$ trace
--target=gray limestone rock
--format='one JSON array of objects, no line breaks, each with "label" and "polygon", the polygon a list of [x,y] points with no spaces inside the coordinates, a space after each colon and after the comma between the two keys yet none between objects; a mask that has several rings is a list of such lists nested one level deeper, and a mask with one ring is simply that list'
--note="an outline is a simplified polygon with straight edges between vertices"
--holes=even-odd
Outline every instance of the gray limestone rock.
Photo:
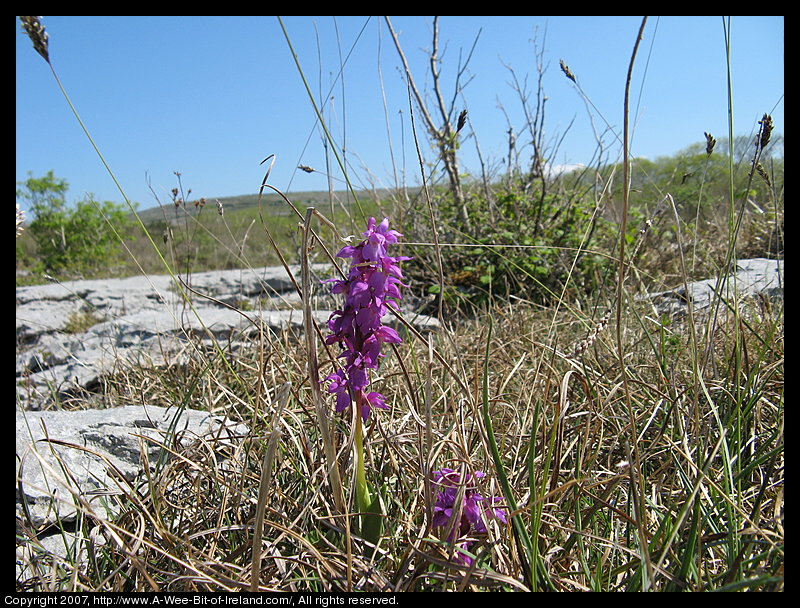
[{"label": "gray limestone rock", "polygon": [[115,501],[108,497],[120,493],[127,482],[133,482],[143,471],[142,453],[146,453],[151,468],[155,467],[161,456],[169,458],[169,454],[159,443],[174,449],[202,438],[213,437],[215,449],[236,446],[248,432],[247,426],[199,410],[145,406],[127,406],[118,408],[70,411],[53,411],[39,412],[16,410],[17,516],[31,529],[41,529],[57,521],[68,522],[75,519],[79,495],[92,507],[95,515],[102,517],[106,508],[114,509]]},{"label": "gray limestone rock", "polygon": [[755,258],[737,261],[733,273],[725,277],[723,282],[713,278],[692,282],[685,286],[679,286],[674,289],[647,294],[644,298],[649,299],[660,314],[676,317],[686,315],[688,308],[687,303],[691,301],[695,312],[701,312],[709,308],[716,298],[720,296],[727,301],[731,300],[736,291],[741,296],[754,296],[760,294],[774,301],[784,298],[784,261],[764,258]]},{"label": "gray limestone rock", "polygon": [[[205,450],[214,450],[215,465],[237,471],[236,461],[230,458],[249,431],[247,426],[203,411],[151,406],[128,406],[109,409],[37,412],[18,410],[16,414],[16,466],[17,580],[38,579],[42,571],[51,572],[53,561],[64,560],[70,563],[83,563],[90,545],[106,542],[96,522],[108,519],[119,512],[119,506],[128,500],[128,496],[147,493],[145,466],[152,472],[176,459],[172,452],[180,453],[202,441]],[[87,516],[79,527],[76,522],[79,510]]]},{"label": "gray limestone rock", "polygon": [[[31,343],[39,334],[65,330],[74,315],[82,313],[92,315],[100,320],[109,320],[148,310],[184,314],[186,310],[175,281],[169,275],[153,275],[105,280],[83,280],[22,287],[16,289],[17,324],[16,331],[18,343]],[[294,290],[294,284],[284,267],[265,267],[253,269],[201,272],[183,278],[193,290],[224,302],[263,298],[271,298],[290,293]],[[324,278],[331,272],[328,264],[312,264],[311,272]],[[190,295],[195,302],[202,306],[213,306],[212,302],[197,295]],[[290,266],[292,276],[300,278],[300,267]]]},{"label": "gray limestone rock", "polygon": [[[16,355],[17,403],[25,409],[41,410],[49,404],[98,387],[103,378],[124,366],[146,360],[148,364],[158,366],[184,351],[188,338],[236,345],[266,329],[268,334],[279,333],[287,328],[302,332],[303,318],[293,281],[283,267],[268,267],[258,269],[217,271],[192,274],[187,280],[192,289],[211,298],[192,294],[192,306],[188,306],[179,296],[175,282],[168,276],[152,276],[100,281],[78,281],[18,288],[16,315],[17,351]],[[312,303],[317,324],[324,326],[337,302],[320,288]],[[428,317],[409,315],[411,322],[420,329],[435,329],[439,322]],[[311,267],[317,282],[325,277],[331,267],[317,263]],[[290,267],[293,278],[299,277],[300,268]]]}]

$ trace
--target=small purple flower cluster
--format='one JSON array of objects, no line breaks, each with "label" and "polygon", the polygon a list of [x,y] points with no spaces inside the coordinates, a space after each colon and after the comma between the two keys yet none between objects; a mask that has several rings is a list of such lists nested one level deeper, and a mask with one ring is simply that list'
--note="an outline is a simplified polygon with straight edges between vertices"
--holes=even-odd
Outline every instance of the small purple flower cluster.
[{"label": "small purple flower cluster", "polygon": [[330,382],[329,392],[336,395],[336,412],[343,412],[354,402],[365,423],[372,408],[387,409],[383,395],[376,392],[364,392],[369,382],[368,370],[377,368],[380,358],[384,357],[380,351],[383,343],[399,343],[403,341],[394,329],[381,324],[381,319],[386,313],[389,306],[396,307],[401,296],[400,287],[407,287],[401,281],[403,276],[398,263],[412,258],[401,256],[387,256],[387,245],[397,243],[401,233],[390,229],[388,217],[378,224],[375,218],[369,218],[367,231],[363,233],[365,240],[354,246],[346,246],[338,252],[337,257],[352,259],[348,276],[346,280],[332,279],[326,282],[332,282],[331,294],[346,294],[344,309],[333,312],[328,322],[330,333],[326,340],[327,345],[337,343],[344,349],[339,356],[344,359],[344,365],[325,379]]},{"label": "small purple flower cluster", "polygon": [[[463,482],[466,486],[461,507],[461,519],[455,526],[451,520],[454,514],[456,497],[460,485],[462,485],[460,473],[446,468],[432,473],[434,482],[440,489],[434,506],[433,525],[449,530],[448,542],[456,541],[456,546],[462,549],[468,549],[474,541],[466,539],[471,534],[487,534],[486,522],[488,518],[495,517],[503,523],[507,523],[505,510],[491,505],[503,500],[497,496],[487,499],[478,493],[477,482],[485,477],[485,472],[475,470],[474,474],[467,473]],[[459,550],[456,554],[456,560],[467,566],[472,564],[472,558]]]}]

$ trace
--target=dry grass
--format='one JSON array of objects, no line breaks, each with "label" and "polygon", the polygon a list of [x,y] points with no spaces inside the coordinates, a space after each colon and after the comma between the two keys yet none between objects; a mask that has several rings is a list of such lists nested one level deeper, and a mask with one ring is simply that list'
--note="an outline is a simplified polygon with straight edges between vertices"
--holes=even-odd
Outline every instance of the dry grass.
[{"label": "dry grass", "polygon": [[[495,301],[470,319],[448,319],[447,327],[426,336],[409,329],[372,380],[392,409],[371,417],[364,434],[368,482],[382,495],[384,524],[380,542],[373,548],[355,534],[351,421],[337,414],[321,426],[315,377],[332,372],[336,354],[321,346],[319,328],[249,335],[242,350],[190,340],[180,364],[160,368],[142,364],[121,371],[107,383],[107,398],[118,405],[132,403],[203,408],[248,424],[250,432],[238,442],[222,436],[179,449],[174,437],[162,445],[170,457],[133,482],[123,482],[105,498],[116,503],[120,513],[108,521],[76,494],[80,514],[75,527],[86,540],[84,558],[61,559],[45,551],[27,561],[28,573],[17,580],[17,590],[56,591],[451,591],[482,590],[629,591],[782,590],[784,545],[783,371],[784,363],[783,304],[761,300],[716,302],[709,316],[694,310],[682,321],[659,318],[646,303],[634,300],[627,276],[658,285],[664,279],[664,255],[646,266],[634,264],[593,301],[618,304],[616,317],[581,300],[558,298],[545,307],[517,300]],[[507,526],[495,520],[470,549],[477,559],[469,568],[454,561],[454,549],[431,523],[434,499],[430,471],[463,467],[486,472],[484,496],[503,496],[510,516]],[[685,259],[671,256],[681,280],[690,280]],[[709,259],[725,259],[734,249],[735,237]],[[342,476],[344,504],[340,504],[332,464]],[[708,254],[714,242],[697,240],[692,245]],[[38,532],[23,524],[17,535],[30,539]]]},{"label": "dry grass", "polygon": [[[307,375],[307,349],[301,337],[287,332],[226,359],[217,352],[196,350],[185,365],[168,369],[132,369],[115,380],[116,403],[199,404],[247,423],[252,431],[238,447],[206,440],[176,453],[156,475],[138,480],[115,497],[122,514],[107,524],[86,510],[79,526],[98,535],[87,562],[63,564],[42,580],[17,581],[21,588],[132,591],[196,591],[249,589],[253,536],[264,462],[272,462],[269,499],[266,503],[258,585],[260,590],[327,591],[341,590],[388,591],[486,589],[626,590],[643,588],[650,562],[650,589],[781,588],[783,552],[783,335],[780,311],[753,302],[738,317],[727,314],[701,343],[691,344],[685,332],[658,326],[633,309],[625,325],[634,427],[630,425],[611,332],[600,332],[578,361],[562,353],[586,334],[573,315],[511,304],[489,310],[495,330],[488,345],[485,316],[423,339],[409,335],[387,361],[376,384],[392,403],[392,412],[372,418],[366,435],[369,482],[383,491],[386,532],[373,555],[352,532],[352,504],[339,513],[333,499]],[[486,494],[501,495],[481,410],[487,348],[489,409],[503,468],[511,485],[525,530],[537,530],[535,580],[525,575],[529,558],[511,526],[493,527],[474,551],[480,557],[471,571],[453,562],[449,547],[429,529],[425,471],[461,465],[490,472]],[[349,419],[336,418],[333,433],[343,478],[350,479]],[[642,485],[646,549],[638,544],[631,490]],[[698,355],[711,346],[717,365],[699,373]],[[280,386],[291,387],[282,415],[274,416]],[[282,431],[275,458],[264,459],[275,429]],[[637,443],[640,472],[630,470],[630,449]],[[328,355],[320,352],[321,374],[332,368]]]}]

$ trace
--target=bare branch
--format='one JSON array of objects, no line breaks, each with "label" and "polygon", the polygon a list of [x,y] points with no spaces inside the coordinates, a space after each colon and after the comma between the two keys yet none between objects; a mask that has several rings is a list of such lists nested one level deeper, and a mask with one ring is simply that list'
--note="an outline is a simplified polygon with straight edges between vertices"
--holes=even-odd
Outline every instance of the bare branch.
[{"label": "bare branch", "polygon": [[[432,73],[434,94],[439,111],[442,116],[443,123],[441,127],[437,127],[412,77],[408,63],[399,43],[397,36],[388,17],[384,18],[404,67],[409,87],[416,101],[431,138],[436,147],[450,182],[450,188],[455,203],[461,210],[461,219],[465,227],[469,230],[470,224],[462,190],[456,152],[457,150],[456,141],[458,130],[454,126],[452,118],[454,101],[449,111],[446,105],[440,87],[440,74],[437,65],[439,61],[438,32],[438,17],[434,17],[433,28],[433,45],[429,59]],[[460,91],[458,81],[466,68],[466,64],[459,67],[456,84],[455,96]],[[475,44],[470,52],[470,58]]]}]

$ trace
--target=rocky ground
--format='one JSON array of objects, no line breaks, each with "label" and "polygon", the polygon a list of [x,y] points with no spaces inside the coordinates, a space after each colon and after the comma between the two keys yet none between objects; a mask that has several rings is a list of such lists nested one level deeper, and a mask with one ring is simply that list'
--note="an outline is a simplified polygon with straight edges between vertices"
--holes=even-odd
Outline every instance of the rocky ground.
[{"label": "rocky ground", "polygon": [[[214,433],[215,445],[233,446],[249,433],[245,426],[195,410],[165,409],[146,405],[117,408],[107,403],[85,410],[93,394],[98,394],[104,376],[147,357],[148,364],[164,364],[173,354],[182,352],[188,339],[215,340],[234,348],[260,331],[280,332],[287,328],[302,329],[303,319],[294,279],[299,282],[300,268],[271,267],[255,269],[198,273],[191,276],[191,307],[180,296],[173,279],[167,276],[134,277],[120,280],[78,281],[16,288],[16,332],[17,580],[33,577],[31,569],[41,551],[66,555],[65,544],[73,543],[79,554],[86,539],[55,526],[58,521],[74,527],[78,503],[91,507],[110,504],[103,497],[123,480],[130,485],[142,472],[144,456],[151,467],[160,459],[159,441],[187,441]],[[775,300],[783,299],[783,261],[756,259],[739,261],[734,273],[721,282],[714,278],[647,295],[658,315],[684,316],[691,301],[696,313],[708,309],[716,292],[729,296],[734,288],[745,294]],[[320,288],[312,303],[318,323],[324,324],[337,303]],[[422,329],[436,329],[437,320],[405,312],[406,318]],[[58,411],[57,403],[82,401],[82,411]],[[329,266],[313,266],[315,285],[330,274]]]},{"label": "rocky ground", "polygon": [[[295,281],[300,282],[300,267],[270,267],[255,269],[195,273],[189,278],[191,306],[181,297],[173,279],[168,276],[144,276],[115,280],[86,280],[25,287],[16,289],[16,332],[17,580],[33,577],[31,569],[43,547],[52,554],[67,555],[66,543],[80,553],[84,539],[68,530],[75,525],[81,500],[99,517],[107,516],[108,492],[135,482],[142,473],[145,453],[152,469],[161,454],[158,443],[185,443],[203,437],[204,445],[227,446],[240,442],[248,433],[247,427],[199,410],[146,406],[115,407],[101,399],[103,376],[146,359],[148,365],[174,364],[189,340],[214,341],[233,351],[261,331],[273,336],[289,328],[301,333],[304,321]],[[312,300],[315,319],[324,326],[337,302],[320,287]],[[422,329],[436,328],[437,320],[408,314],[407,319]],[[314,285],[331,274],[327,264],[312,266]]]},{"label": "rocky ground", "polygon": [[782,301],[784,294],[784,261],[764,258],[755,258],[736,261],[733,273],[720,280],[716,277],[689,283],[685,285],[679,285],[672,289],[648,294],[640,299],[649,299],[658,313],[674,317],[681,317],[687,314],[689,301],[695,312],[701,313],[710,308],[718,294],[725,301],[732,302],[734,291],[745,297],[761,297],[773,301]]},{"label": "rocky ground", "polygon": [[[234,346],[263,330],[279,332],[286,328],[302,328],[303,318],[299,297],[293,280],[300,281],[300,267],[290,267],[291,275],[282,267],[266,267],[257,269],[206,272],[190,275],[191,306],[182,299],[173,279],[168,276],[142,276],[123,279],[76,281],[18,288],[16,292],[16,344],[17,401],[21,409],[36,410],[48,409],[56,400],[68,400],[77,394],[90,393],[98,387],[103,376],[126,364],[134,364],[143,356],[158,365],[173,354],[182,351],[189,336]],[[337,302],[321,288],[311,300],[317,323],[325,323]],[[314,265],[312,269],[316,284],[331,272],[327,265]],[[435,325],[435,320],[424,317],[411,317],[411,321],[423,327]]]}]

